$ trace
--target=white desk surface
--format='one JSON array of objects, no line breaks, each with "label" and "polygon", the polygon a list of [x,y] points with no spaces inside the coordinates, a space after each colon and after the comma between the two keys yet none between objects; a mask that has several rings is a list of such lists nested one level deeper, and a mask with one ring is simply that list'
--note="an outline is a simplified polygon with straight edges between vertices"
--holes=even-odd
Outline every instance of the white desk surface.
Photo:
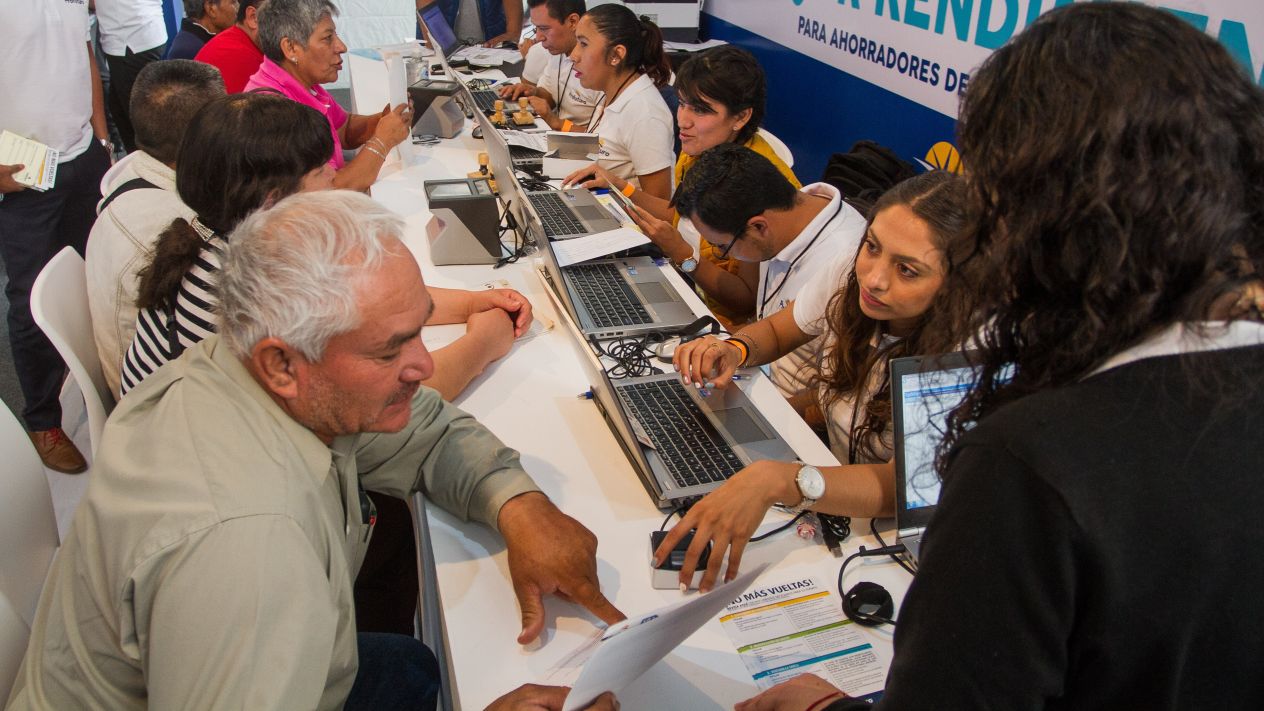
[{"label": "white desk surface", "polygon": [[[474,415],[521,455],[524,467],[559,508],[592,530],[599,540],[597,556],[602,591],[627,615],[651,610],[680,599],[677,590],[655,590],[650,586],[649,536],[663,521],[593,401],[576,398],[589,387],[568,331],[563,327],[533,267],[536,256],[498,270],[487,266],[432,266],[423,226],[429,218],[422,180],[459,177],[476,168],[481,142],[469,136],[469,121],[463,134],[434,147],[405,146],[406,161],[386,167],[371,192],[374,198],[407,219],[407,243],[419,262],[428,285],[475,289],[488,281],[504,279],[530,299],[536,312],[558,323],[551,332],[519,344],[472,384],[455,404]],[[523,683],[541,683],[555,664],[588,637],[601,622],[578,606],[546,597],[547,624],[542,639],[524,648],[516,643],[520,614],[511,585],[503,543],[495,532],[480,525],[463,523],[434,506],[427,507],[448,649],[454,708],[481,710],[494,699]],[[726,708],[758,691],[719,623],[713,620],[619,696],[623,709]],[[773,561],[774,565],[760,580],[771,582],[813,575],[832,590],[840,562],[817,543],[803,541],[789,531],[747,548],[743,567]],[[741,384],[802,460],[818,464],[837,463],[829,451],[798,417],[767,379],[760,377]],[[845,588],[862,579],[883,583],[901,601],[908,575],[886,559],[861,559],[850,565]],[[431,348],[451,341],[462,333],[460,326],[430,327],[422,334]],[[856,520],[844,551],[877,545],[868,534],[868,520]],[[890,659],[890,630],[865,631],[884,662]],[[705,307],[672,270],[666,270],[700,314]],[[785,514],[770,513],[767,526],[786,520]]]}]

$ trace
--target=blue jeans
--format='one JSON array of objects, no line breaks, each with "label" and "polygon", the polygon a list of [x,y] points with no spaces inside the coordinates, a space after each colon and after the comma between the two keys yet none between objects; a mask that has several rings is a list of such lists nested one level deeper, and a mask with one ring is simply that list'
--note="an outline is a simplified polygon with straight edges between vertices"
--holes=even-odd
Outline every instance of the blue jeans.
[{"label": "blue jeans", "polygon": [[355,681],[344,708],[349,711],[392,709],[402,711],[433,711],[436,707],[440,683],[440,672],[437,660],[429,648],[411,636],[386,633],[359,633],[357,637],[359,665]]}]

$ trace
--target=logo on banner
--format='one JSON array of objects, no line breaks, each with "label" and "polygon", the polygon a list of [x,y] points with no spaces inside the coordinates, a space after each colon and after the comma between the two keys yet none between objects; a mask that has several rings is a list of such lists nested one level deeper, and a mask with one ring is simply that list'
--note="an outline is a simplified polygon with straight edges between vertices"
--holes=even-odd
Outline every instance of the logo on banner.
[{"label": "logo on banner", "polygon": [[943,170],[959,174],[961,173],[961,160],[958,150],[950,143],[943,140],[934,144],[928,151],[924,160],[918,159],[922,166],[928,170]]}]

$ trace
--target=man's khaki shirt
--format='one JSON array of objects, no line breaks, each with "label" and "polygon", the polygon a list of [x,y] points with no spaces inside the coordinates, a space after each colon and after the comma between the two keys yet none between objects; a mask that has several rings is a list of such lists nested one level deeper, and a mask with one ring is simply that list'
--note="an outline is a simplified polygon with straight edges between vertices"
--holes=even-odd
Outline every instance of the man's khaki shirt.
[{"label": "man's khaki shirt", "polygon": [[494,526],[500,506],[515,495],[537,490],[512,451],[481,425],[425,387],[415,396],[411,423],[401,433],[342,437],[330,447],[288,416],[268,396],[218,337],[211,337],[156,373],[122,401],[107,423],[90,484],[50,574],[10,709],[143,708],[337,709],[342,707],[357,672],[357,652],[352,587],[371,532],[362,518],[357,484],[400,497],[418,489],[455,515]]}]

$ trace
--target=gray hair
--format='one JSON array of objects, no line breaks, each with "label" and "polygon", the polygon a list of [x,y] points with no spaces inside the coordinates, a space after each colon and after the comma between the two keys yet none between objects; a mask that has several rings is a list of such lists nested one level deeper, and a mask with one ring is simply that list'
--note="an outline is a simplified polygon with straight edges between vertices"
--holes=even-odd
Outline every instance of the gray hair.
[{"label": "gray hair", "polygon": [[258,9],[258,43],[265,56],[278,64],[284,62],[286,58],[281,47],[282,38],[287,38],[305,47],[317,24],[326,17],[337,17],[339,13],[337,8],[331,0],[272,0]]},{"label": "gray hair", "polygon": [[247,358],[255,345],[270,336],[284,341],[311,362],[320,361],[329,338],[353,330],[361,324],[357,295],[363,280],[379,268],[387,255],[407,251],[389,242],[402,236],[404,223],[401,218],[362,193],[342,190],[299,193],[251,214],[231,232],[222,260],[219,288],[223,340],[238,357]]}]

